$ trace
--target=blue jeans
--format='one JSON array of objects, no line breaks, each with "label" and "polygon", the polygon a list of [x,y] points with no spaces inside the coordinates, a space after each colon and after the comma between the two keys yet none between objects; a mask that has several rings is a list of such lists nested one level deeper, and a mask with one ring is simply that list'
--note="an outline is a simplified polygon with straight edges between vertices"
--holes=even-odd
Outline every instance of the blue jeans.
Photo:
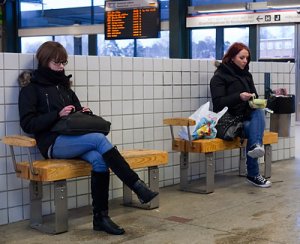
[{"label": "blue jeans", "polygon": [[[265,125],[265,118],[264,111],[260,109],[256,109],[251,112],[250,119],[243,122],[245,135],[248,140],[247,141],[246,152],[248,153],[249,150],[253,145],[258,144],[262,145],[263,133],[264,133]],[[259,170],[258,159],[256,158],[257,159],[252,158],[247,155],[247,162],[246,160],[247,168],[247,175],[252,177],[260,175],[259,174]]]},{"label": "blue jeans", "polygon": [[60,159],[63,158],[80,158],[89,162],[92,166],[92,170],[96,172],[107,172],[108,168],[102,156],[106,152],[113,148],[113,146],[110,142],[106,137],[106,136],[100,133],[88,133],[90,134],[78,135],[79,136],[62,135],[58,136],[54,144],[53,143],[52,156],[54,158]]}]

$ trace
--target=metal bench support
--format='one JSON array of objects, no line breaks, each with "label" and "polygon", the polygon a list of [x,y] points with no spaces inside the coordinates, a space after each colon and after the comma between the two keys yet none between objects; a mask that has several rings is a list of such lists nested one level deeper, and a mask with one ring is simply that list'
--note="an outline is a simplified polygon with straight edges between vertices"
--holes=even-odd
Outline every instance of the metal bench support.
[{"label": "metal bench support", "polygon": [[29,185],[30,189],[30,226],[33,228],[45,233],[53,234],[57,234],[69,231],[68,230],[68,218],[67,195],[67,191],[66,180],[54,181],[54,199],[55,209],[54,220],[46,224],[43,220],[42,209],[42,182],[33,181],[31,180]]}]

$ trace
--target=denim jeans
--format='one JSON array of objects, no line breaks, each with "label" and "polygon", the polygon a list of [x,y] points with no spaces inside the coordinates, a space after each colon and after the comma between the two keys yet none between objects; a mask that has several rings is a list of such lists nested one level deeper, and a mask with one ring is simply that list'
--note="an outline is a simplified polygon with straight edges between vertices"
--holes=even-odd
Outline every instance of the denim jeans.
[{"label": "denim jeans", "polygon": [[78,135],[79,136],[62,135],[58,136],[54,144],[53,143],[52,156],[54,158],[60,159],[63,158],[75,158],[77,157],[87,161],[92,165],[92,170],[96,172],[105,172],[109,170],[102,156],[106,152],[113,148],[113,146],[110,142],[106,137],[106,136],[100,133],[88,133],[90,134]]},{"label": "denim jeans", "polygon": [[[262,145],[263,133],[264,133],[265,125],[265,118],[264,111],[260,109],[256,109],[251,112],[250,119],[243,122],[245,135],[248,140],[247,141],[246,152],[248,153],[249,149],[254,145],[257,144]],[[247,162],[246,160],[247,168],[247,175],[252,177],[260,175],[259,174],[259,170],[258,159],[256,158],[252,158],[247,155]]]}]

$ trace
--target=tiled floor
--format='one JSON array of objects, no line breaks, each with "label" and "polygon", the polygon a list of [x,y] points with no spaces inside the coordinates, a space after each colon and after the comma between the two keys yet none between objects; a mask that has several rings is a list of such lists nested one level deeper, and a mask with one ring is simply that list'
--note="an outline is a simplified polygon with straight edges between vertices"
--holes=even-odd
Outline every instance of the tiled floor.
[{"label": "tiled floor", "polygon": [[[296,156],[294,160],[282,161],[274,163],[272,169],[272,178],[273,186],[268,189],[257,188],[246,183],[244,178],[236,176],[224,177],[218,183],[214,193],[205,195],[178,191],[178,186],[167,187],[161,189],[161,195],[160,208],[152,211],[123,207],[116,199],[111,204],[111,218],[127,230],[124,236],[112,236],[105,233],[92,231],[91,214],[90,207],[70,212],[69,232],[57,235],[49,235],[40,233],[28,227],[28,221],[21,222],[0,227],[0,243],[44,243],[165,243],[170,243],[229,244],[245,244],[249,243],[266,244],[280,243],[293,244],[300,244],[300,141],[296,140]],[[300,132],[300,126],[296,126],[296,139]]]}]

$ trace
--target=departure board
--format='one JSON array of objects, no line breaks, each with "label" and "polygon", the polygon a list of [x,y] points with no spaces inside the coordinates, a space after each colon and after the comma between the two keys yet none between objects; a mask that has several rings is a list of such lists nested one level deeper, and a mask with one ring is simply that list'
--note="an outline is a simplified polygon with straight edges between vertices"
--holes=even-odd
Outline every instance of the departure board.
[{"label": "departure board", "polygon": [[105,10],[105,40],[124,39],[151,38],[155,38],[159,37],[160,29],[160,13],[157,1],[141,0],[134,1],[106,1]]}]

